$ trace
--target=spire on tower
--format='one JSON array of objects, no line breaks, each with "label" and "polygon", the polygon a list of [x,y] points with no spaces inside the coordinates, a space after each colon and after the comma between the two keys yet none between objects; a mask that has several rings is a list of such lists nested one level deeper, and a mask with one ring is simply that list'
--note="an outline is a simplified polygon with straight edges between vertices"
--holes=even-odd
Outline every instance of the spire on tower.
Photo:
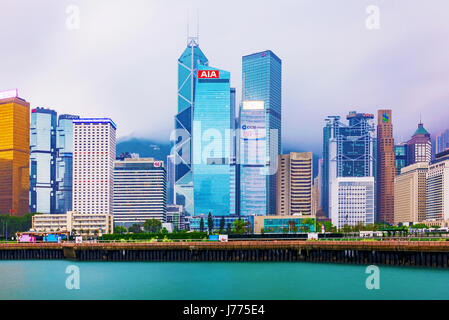
[{"label": "spire on tower", "polygon": [[196,36],[191,36],[190,33],[190,18],[189,11],[188,9],[187,22],[187,46],[192,46],[190,47],[199,46],[199,9],[197,9],[197,31]]}]

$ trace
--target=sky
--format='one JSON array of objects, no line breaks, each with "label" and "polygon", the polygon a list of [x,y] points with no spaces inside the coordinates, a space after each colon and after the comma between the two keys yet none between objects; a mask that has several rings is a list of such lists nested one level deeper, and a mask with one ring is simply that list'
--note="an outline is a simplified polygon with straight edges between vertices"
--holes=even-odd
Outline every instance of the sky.
[{"label": "sky", "polygon": [[282,132],[284,149],[321,153],[323,120],[329,115],[340,115],[343,119],[351,111],[375,113],[381,108],[392,108],[395,140],[399,142],[408,140],[415,130],[421,116],[426,129],[434,135],[449,127],[449,0],[258,0],[197,1],[177,0],[0,0],[0,91],[18,87],[20,96],[30,102],[32,107],[52,108],[59,113],[77,114],[83,117],[110,117],[118,124],[118,138],[143,137],[167,144],[177,110],[177,60],[185,48],[189,22],[191,35],[196,35],[199,20],[200,46],[212,66],[231,72],[231,85],[237,89],[237,96],[241,97],[241,56],[269,49],[282,59]]}]

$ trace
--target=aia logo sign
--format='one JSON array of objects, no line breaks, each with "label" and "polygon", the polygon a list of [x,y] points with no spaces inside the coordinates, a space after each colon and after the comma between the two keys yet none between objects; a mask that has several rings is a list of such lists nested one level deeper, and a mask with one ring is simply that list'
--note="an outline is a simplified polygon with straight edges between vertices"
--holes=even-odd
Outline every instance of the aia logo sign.
[{"label": "aia logo sign", "polygon": [[198,78],[203,79],[218,79],[219,77],[219,70],[199,70],[198,73]]},{"label": "aia logo sign", "polygon": [[387,113],[383,113],[382,118],[382,122],[388,123],[390,119],[388,114]]}]

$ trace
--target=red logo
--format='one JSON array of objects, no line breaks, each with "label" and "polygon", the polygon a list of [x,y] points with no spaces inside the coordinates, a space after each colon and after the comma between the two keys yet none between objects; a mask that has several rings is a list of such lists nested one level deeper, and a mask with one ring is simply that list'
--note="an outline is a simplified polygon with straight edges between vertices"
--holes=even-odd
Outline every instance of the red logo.
[{"label": "red logo", "polygon": [[219,77],[219,70],[199,70],[198,73],[198,78],[203,79],[218,79]]},{"label": "red logo", "polygon": [[161,167],[163,162],[161,161],[155,161],[154,163],[154,167]]}]

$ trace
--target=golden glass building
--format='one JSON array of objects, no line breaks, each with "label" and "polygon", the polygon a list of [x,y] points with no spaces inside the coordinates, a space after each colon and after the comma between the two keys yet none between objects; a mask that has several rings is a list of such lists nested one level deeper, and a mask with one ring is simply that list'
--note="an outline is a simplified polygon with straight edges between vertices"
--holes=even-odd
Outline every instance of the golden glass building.
[{"label": "golden glass building", "polygon": [[0,92],[0,214],[10,214],[16,216],[21,216],[29,212],[29,143],[30,121],[30,104],[24,100],[18,97],[17,89]]}]

